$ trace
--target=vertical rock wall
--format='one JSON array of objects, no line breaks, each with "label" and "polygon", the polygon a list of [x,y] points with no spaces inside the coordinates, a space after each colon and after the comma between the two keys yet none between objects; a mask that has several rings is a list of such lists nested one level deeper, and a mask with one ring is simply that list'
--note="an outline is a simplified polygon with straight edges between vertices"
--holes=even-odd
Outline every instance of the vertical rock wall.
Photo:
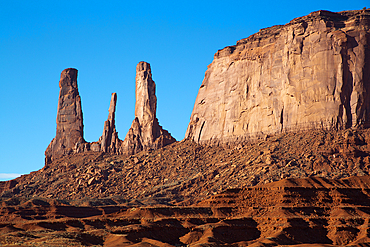
[{"label": "vertical rock wall", "polygon": [[315,128],[336,129],[355,127],[362,127],[366,128],[370,126],[370,10],[335,12],[323,11],[314,12],[307,16],[295,19],[283,26],[275,26],[264,29],[248,38],[238,41],[236,45],[224,48],[216,53],[213,61],[209,66],[199,90],[187,131],[186,137],[198,142],[223,143],[255,139],[266,135],[290,131],[297,131]]}]

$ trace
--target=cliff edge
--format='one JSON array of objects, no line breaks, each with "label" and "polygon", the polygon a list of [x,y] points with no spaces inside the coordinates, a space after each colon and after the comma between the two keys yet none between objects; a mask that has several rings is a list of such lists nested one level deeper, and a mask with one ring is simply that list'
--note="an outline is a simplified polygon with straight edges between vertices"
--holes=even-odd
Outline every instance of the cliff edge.
[{"label": "cliff edge", "polygon": [[199,90],[185,137],[197,142],[218,143],[231,143],[260,138],[268,135],[291,131],[298,131],[310,129],[325,129],[368,128],[370,124],[370,48],[370,10],[357,10],[340,12],[318,11],[293,20],[287,24],[264,29],[257,33],[217,52],[213,61],[209,66]]}]

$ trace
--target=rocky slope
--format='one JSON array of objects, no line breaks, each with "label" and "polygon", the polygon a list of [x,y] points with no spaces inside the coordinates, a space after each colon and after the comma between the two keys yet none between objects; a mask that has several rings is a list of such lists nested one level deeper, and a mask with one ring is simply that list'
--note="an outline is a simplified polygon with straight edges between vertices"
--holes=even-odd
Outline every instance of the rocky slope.
[{"label": "rocky slope", "polygon": [[0,182],[0,245],[5,246],[276,246],[284,245],[310,246],[370,246],[370,135],[367,92],[369,81],[369,10],[335,13],[320,11],[294,20],[288,24],[267,29],[218,52],[210,66],[200,90],[185,140],[177,142],[159,125],[156,116],[155,84],[152,79],[150,65],[142,61],[137,67],[135,119],[124,141],[118,140],[115,125],[116,94],[112,94],[108,118],[101,138],[96,143],[86,143],[83,139],[82,111],[77,88],[77,70],[69,69],[62,72],[57,120],[57,133],[46,152],[47,163],[43,169],[7,182]]},{"label": "rocky slope", "polygon": [[187,132],[186,137],[198,142],[218,143],[237,142],[264,137],[266,135],[316,128],[329,129],[343,129],[351,127],[370,127],[370,99],[368,93],[370,89],[370,10],[336,12],[318,11],[303,17],[294,19],[289,24],[263,29],[257,33],[217,52],[212,63],[208,67],[198,93]]},{"label": "rocky slope", "polygon": [[162,149],[142,152],[129,156],[112,154],[100,152],[85,152],[65,157],[57,160],[38,171],[11,181],[0,183],[0,198],[29,197],[39,197],[72,200],[78,205],[86,198],[95,198],[98,202],[107,198],[114,198],[141,205],[191,205],[228,188],[242,188],[265,184],[285,178],[301,178],[315,176],[338,179],[353,176],[369,175],[370,169],[370,129],[362,130],[356,130],[348,129],[340,132],[318,130],[299,133],[280,134],[258,143],[234,146],[217,147],[201,145],[191,141],[186,140],[169,145]]}]

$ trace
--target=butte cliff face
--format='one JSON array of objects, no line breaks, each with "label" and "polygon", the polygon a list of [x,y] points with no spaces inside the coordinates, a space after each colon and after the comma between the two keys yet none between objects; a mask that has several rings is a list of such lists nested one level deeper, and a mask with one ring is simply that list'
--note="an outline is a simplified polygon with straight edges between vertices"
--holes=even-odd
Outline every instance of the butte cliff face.
[{"label": "butte cliff face", "polygon": [[157,99],[155,93],[156,86],[154,81],[152,80],[152,76],[150,64],[145,62],[141,62],[137,65],[136,72],[136,93],[135,118],[131,126],[121,147],[121,153],[133,154],[143,150],[156,149],[163,147],[176,141],[169,133],[160,126],[157,118],[156,117]]},{"label": "butte cliff face", "polygon": [[370,127],[370,10],[336,12],[318,11],[304,17],[294,19],[288,24],[264,29],[257,33],[217,52],[214,57],[214,61],[209,65],[199,91],[187,130],[186,137],[198,142],[223,143],[255,139],[269,134],[315,128],[334,129],[343,129],[353,127]]},{"label": "butte cliff face", "polygon": [[85,143],[83,136],[83,118],[81,106],[81,99],[79,95],[77,84],[77,70],[75,69],[69,68],[62,71],[59,83],[60,88],[56,124],[57,122],[56,134],[55,138],[51,142],[45,152],[46,159],[46,163],[50,163],[54,159],[73,153],[77,145]]}]

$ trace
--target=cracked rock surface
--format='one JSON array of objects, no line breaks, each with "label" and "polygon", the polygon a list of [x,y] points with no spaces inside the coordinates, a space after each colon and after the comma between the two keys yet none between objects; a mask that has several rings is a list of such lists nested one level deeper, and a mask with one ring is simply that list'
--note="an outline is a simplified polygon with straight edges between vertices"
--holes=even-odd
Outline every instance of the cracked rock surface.
[{"label": "cracked rock surface", "polygon": [[263,29],[247,38],[238,41],[236,45],[227,47],[215,53],[213,62],[209,65],[198,93],[191,117],[186,136],[197,142],[219,143],[236,142],[263,137],[267,135],[290,131],[298,131],[317,128],[332,129],[343,129],[353,127],[370,127],[370,68],[370,11],[366,10],[336,12],[318,11],[303,17],[297,18],[286,24]]}]

